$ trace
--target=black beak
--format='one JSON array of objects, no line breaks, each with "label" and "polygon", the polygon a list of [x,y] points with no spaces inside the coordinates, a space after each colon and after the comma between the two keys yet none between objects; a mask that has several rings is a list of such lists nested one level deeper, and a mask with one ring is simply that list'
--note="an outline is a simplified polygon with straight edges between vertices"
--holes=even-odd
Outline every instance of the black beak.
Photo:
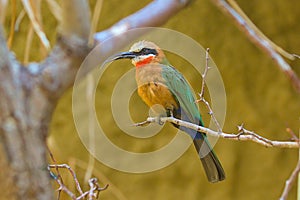
[{"label": "black beak", "polygon": [[132,59],[136,57],[135,53],[133,52],[123,52],[118,54],[117,54],[113,56],[112,56],[110,60],[112,61],[122,59]]}]

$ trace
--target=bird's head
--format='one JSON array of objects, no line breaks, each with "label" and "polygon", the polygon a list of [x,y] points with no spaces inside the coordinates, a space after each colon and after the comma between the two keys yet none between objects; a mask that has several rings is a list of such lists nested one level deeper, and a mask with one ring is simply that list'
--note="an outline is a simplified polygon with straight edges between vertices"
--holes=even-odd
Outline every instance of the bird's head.
[{"label": "bird's head", "polygon": [[167,64],[167,60],[163,52],[157,45],[152,42],[146,41],[140,41],[136,43],[132,45],[132,46],[128,52],[123,52],[114,56],[112,60],[125,59],[131,59],[132,63],[137,67],[139,67],[152,63],[156,63]]}]

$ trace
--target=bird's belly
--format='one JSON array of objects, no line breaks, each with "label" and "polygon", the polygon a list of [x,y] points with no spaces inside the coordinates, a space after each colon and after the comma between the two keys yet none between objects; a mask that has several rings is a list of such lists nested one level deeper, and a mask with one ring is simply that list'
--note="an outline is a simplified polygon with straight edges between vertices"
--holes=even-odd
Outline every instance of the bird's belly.
[{"label": "bird's belly", "polygon": [[174,97],[171,92],[170,92],[166,86],[160,83],[151,82],[149,83],[148,83],[138,87],[138,93],[139,95],[148,106],[151,107],[157,104],[161,105],[162,106],[167,110],[173,110],[178,108],[178,105]]}]

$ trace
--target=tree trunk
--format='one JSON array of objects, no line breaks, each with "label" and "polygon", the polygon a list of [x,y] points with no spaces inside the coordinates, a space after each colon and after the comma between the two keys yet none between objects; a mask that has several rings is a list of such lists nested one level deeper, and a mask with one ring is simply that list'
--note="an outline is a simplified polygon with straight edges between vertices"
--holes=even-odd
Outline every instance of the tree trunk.
[{"label": "tree trunk", "polygon": [[17,199],[52,199],[53,193],[47,169],[47,153],[45,136],[47,136],[49,122],[54,106],[55,102],[51,102],[44,91],[40,87],[34,74],[31,74],[28,69],[21,66],[7,50],[5,45],[2,42],[0,54],[7,55],[5,59],[1,60],[0,77],[1,82],[0,87],[1,100],[0,103],[0,131],[1,141],[6,153],[6,159],[10,169],[8,179],[12,177],[14,187],[10,198],[14,197]]}]

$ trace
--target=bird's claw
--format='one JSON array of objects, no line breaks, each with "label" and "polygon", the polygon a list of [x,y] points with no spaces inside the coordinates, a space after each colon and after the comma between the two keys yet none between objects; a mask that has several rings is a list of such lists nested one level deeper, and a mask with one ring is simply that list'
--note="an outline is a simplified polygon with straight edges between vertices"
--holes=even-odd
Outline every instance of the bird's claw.
[{"label": "bird's claw", "polygon": [[170,117],[174,117],[173,112],[172,110],[174,109],[167,109],[167,116]]},{"label": "bird's claw", "polygon": [[164,116],[159,116],[155,118],[155,122],[159,124],[159,125],[163,125],[165,123],[160,119]]}]

